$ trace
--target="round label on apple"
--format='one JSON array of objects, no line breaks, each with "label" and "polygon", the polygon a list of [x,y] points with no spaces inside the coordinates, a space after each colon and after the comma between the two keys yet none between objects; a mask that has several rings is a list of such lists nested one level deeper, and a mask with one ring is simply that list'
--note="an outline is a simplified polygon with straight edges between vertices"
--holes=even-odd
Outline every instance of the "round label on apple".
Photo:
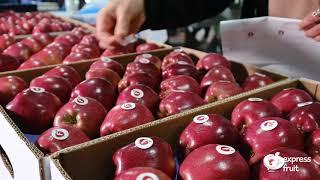
[{"label": "round label on apple", "polygon": [[149,64],[151,62],[149,60],[145,58],[142,58],[137,61],[143,64]]},{"label": "round label on apple", "polygon": [[198,115],[194,117],[193,120],[194,122],[198,124],[202,124],[208,121],[209,120],[209,116],[207,115]]},{"label": "round label on apple", "polygon": [[135,103],[125,103],[121,105],[121,108],[124,110],[131,110],[135,108],[136,107]]},{"label": "round label on apple", "polygon": [[135,144],[138,148],[143,149],[147,149],[151,147],[152,147],[153,143],[153,140],[151,138],[145,137],[141,137],[135,140]]},{"label": "round label on apple", "polygon": [[179,53],[182,52],[184,51],[180,48],[176,49],[173,51]]},{"label": "round label on apple", "polygon": [[300,103],[296,106],[301,107],[307,106],[313,104],[313,102],[302,102],[304,103]]},{"label": "round label on apple", "polygon": [[259,98],[249,98],[248,101],[253,102],[260,102],[264,100],[260,98]]},{"label": "round label on apple", "polygon": [[132,89],[131,92],[131,96],[137,98],[142,98],[144,96],[144,92],[140,89]]},{"label": "round label on apple", "polygon": [[68,138],[69,136],[69,132],[65,129],[61,128],[57,128],[53,130],[52,129],[51,135],[54,139],[59,140],[64,140]]},{"label": "round label on apple", "polygon": [[254,72],[255,75],[263,77],[266,77],[266,75],[261,73],[256,72],[255,74]]},{"label": "round label on apple", "polygon": [[45,89],[41,87],[30,87],[30,90],[35,93],[41,93],[45,92]]},{"label": "round label on apple", "polygon": [[143,59],[144,58],[147,58],[148,59],[152,57],[152,55],[150,54],[142,54]]},{"label": "round label on apple", "polygon": [[87,105],[88,103],[88,99],[84,97],[80,96],[79,96],[75,98],[74,101],[76,104],[83,106],[83,105]]},{"label": "round label on apple", "polygon": [[145,173],[142,173],[137,176],[136,180],[159,180],[158,176],[157,175],[153,173],[147,173],[149,172]]},{"label": "round label on apple", "polygon": [[221,154],[224,155],[230,155],[236,152],[234,148],[230,146],[224,145],[217,145],[216,147],[216,151]]},{"label": "round label on apple", "polygon": [[263,121],[265,122],[261,123],[260,128],[265,131],[270,131],[274,129],[278,126],[278,122],[275,120],[266,120],[268,121]]},{"label": "round label on apple", "polygon": [[269,170],[276,170],[282,168],[285,164],[285,159],[279,155],[281,153],[277,152],[274,154],[270,154],[264,157],[263,162],[264,166]]},{"label": "round label on apple", "polygon": [[111,62],[113,60],[107,57],[101,57],[101,60],[105,62]]}]

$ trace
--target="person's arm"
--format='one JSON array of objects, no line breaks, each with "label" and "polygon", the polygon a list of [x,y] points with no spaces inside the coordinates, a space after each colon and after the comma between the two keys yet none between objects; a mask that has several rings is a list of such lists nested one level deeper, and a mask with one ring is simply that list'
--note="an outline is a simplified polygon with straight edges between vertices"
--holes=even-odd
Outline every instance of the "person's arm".
[{"label": "person's arm", "polygon": [[213,17],[222,12],[229,4],[235,0],[145,0],[144,4],[145,8],[145,13],[146,21],[143,27],[144,28],[159,29],[166,28],[164,29],[184,26],[206,19],[210,17]]}]

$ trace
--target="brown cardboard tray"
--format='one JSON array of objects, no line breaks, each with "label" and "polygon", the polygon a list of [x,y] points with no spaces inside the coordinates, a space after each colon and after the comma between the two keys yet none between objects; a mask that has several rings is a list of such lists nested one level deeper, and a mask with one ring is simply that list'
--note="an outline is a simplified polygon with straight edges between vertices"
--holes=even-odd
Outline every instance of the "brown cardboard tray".
[{"label": "brown cardboard tray", "polygon": [[[50,166],[48,158],[33,144],[28,140],[10,117],[6,113],[3,108],[0,108],[0,132],[6,135],[7,138],[0,138],[0,145],[3,149],[0,154],[3,154],[2,159],[10,175],[16,179],[22,179],[26,177],[29,179],[50,179]],[[265,74],[280,82],[288,78],[287,77],[273,72],[264,70],[252,65],[246,65],[233,62],[232,65],[233,71],[238,82],[242,82],[247,76],[256,72]],[[18,70],[4,73],[0,73],[0,77],[11,75],[18,76],[29,82],[34,78],[59,65],[50,65],[52,66],[43,67],[27,70]],[[93,59],[92,60],[80,61],[69,65],[73,67],[81,74],[83,79],[85,73],[89,68],[91,64],[98,59]],[[133,52],[133,54],[122,55],[110,57],[124,65],[125,65],[132,61],[137,54]],[[155,50],[149,53],[161,58],[174,49],[171,48],[165,48],[163,49]],[[193,57],[200,58],[208,54],[203,52],[186,48],[182,48]],[[88,142],[88,144],[94,144],[98,141],[104,140],[104,138],[99,139]],[[175,115],[164,119],[173,120],[181,115]],[[118,135],[118,133],[107,138],[114,137]],[[202,107],[203,108],[212,105],[207,105]],[[191,113],[196,110],[190,110]],[[159,122],[163,122],[163,120],[159,120]],[[276,83],[270,86],[273,87]],[[74,177],[73,173],[71,177]]]}]

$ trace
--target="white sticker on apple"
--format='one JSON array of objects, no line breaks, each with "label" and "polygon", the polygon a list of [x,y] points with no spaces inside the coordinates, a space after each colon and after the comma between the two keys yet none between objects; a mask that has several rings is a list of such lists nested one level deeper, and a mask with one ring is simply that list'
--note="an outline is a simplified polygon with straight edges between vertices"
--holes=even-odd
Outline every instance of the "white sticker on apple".
[{"label": "white sticker on apple", "polygon": [[101,60],[105,62],[111,62],[113,60],[111,58],[105,57],[101,57]]},{"label": "white sticker on apple", "polygon": [[277,152],[274,154],[270,154],[264,157],[263,162],[264,166],[269,170],[276,170],[282,168],[285,164],[285,159],[279,155],[281,153]]},{"label": "white sticker on apple", "polygon": [[124,110],[131,110],[135,108],[136,107],[135,103],[125,103],[121,105],[121,108]]},{"label": "white sticker on apple", "polygon": [[176,49],[173,51],[179,53],[182,52],[184,51],[180,48]]},{"label": "white sticker on apple", "polygon": [[142,149],[147,149],[151,147],[152,147],[153,143],[153,140],[151,138],[145,137],[139,137],[141,138],[137,138],[135,141],[135,145],[139,148]]},{"label": "white sticker on apple", "polygon": [[313,102],[302,102],[304,103],[300,103],[296,106],[301,107],[307,106],[313,104]]},{"label": "white sticker on apple", "polygon": [[266,77],[266,75],[261,73],[256,72],[255,74],[254,72],[255,75],[263,77]]},{"label": "white sticker on apple", "polygon": [[144,92],[140,89],[132,89],[131,92],[131,96],[137,98],[142,98],[144,96]]},{"label": "white sticker on apple", "polygon": [[248,100],[251,102],[260,102],[264,100],[260,98],[259,98],[249,98]]},{"label": "white sticker on apple", "polygon": [[275,120],[266,120],[268,121],[264,121],[263,124],[262,122],[260,126],[262,130],[266,131],[270,131],[274,129],[278,126],[278,122]]},{"label": "white sticker on apple", "polygon": [[216,151],[221,154],[226,155],[230,155],[236,152],[236,151],[233,147],[225,145],[217,145],[216,147]]},{"label": "white sticker on apple", "polygon": [[137,180],[159,180],[158,176],[156,174],[152,173],[142,173],[138,175],[136,179]]},{"label": "white sticker on apple", "polygon": [[193,120],[194,122],[198,124],[202,124],[208,121],[209,120],[209,116],[207,115],[198,115],[194,117]]},{"label": "white sticker on apple", "polygon": [[152,55],[150,54],[142,54],[142,57],[147,59],[152,58]]},{"label": "white sticker on apple", "polygon": [[35,93],[41,93],[45,92],[45,89],[41,87],[30,87],[30,90]]},{"label": "white sticker on apple", "polygon": [[69,132],[65,129],[61,128],[57,128],[51,131],[51,135],[54,139],[59,140],[64,140],[68,138],[69,136]]},{"label": "white sticker on apple", "polygon": [[184,61],[178,61],[177,64],[184,65],[188,65],[188,63]]},{"label": "white sticker on apple", "polygon": [[144,58],[140,59],[137,61],[143,64],[149,64],[150,62],[148,59]]},{"label": "white sticker on apple", "polygon": [[83,106],[83,105],[87,105],[88,103],[88,99],[84,97],[80,96],[79,96],[75,98],[74,101],[76,104]]}]

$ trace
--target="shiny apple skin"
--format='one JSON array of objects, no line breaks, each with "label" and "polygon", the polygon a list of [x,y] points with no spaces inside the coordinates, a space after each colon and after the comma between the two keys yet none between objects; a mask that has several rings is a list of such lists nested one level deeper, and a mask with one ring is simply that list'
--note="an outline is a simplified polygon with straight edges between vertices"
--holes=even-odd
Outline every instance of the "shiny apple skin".
[{"label": "shiny apple skin", "polygon": [[46,76],[60,76],[66,79],[71,84],[73,88],[78,84],[80,83],[81,79],[80,75],[73,67],[64,65],[60,65],[50,70],[43,75]]},{"label": "shiny apple skin", "polygon": [[153,145],[147,149],[141,149],[136,146],[134,142],[117,150],[113,156],[113,161],[116,167],[116,176],[132,168],[139,167],[151,167],[160,170],[165,173],[170,177],[174,177],[176,171],[176,167],[173,152],[169,144],[165,141],[157,137],[150,137],[153,141]]},{"label": "shiny apple skin", "polygon": [[153,64],[160,70],[161,69],[162,61],[156,56],[149,54],[143,54],[136,56],[136,57],[134,61],[135,61],[135,62],[140,60],[141,59],[147,59]]},{"label": "shiny apple skin", "polygon": [[18,70],[30,69],[32,68],[44,66],[49,65],[47,64],[46,63],[39,60],[27,60],[18,67]]},{"label": "shiny apple skin", "polygon": [[199,60],[196,65],[196,67],[199,71],[203,71],[206,72],[213,68],[215,66],[223,66],[231,70],[231,63],[228,59],[221,55],[216,53],[210,53],[205,56],[199,59]]},{"label": "shiny apple skin", "polygon": [[0,105],[4,106],[8,104],[17,94],[28,88],[28,86],[26,82],[21,78],[16,76],[6,76],[0,78]]},{"label": "shiny apple skin", "polygon": [[209,120],[203,123],[197,123],[193,120],[184,130],[180,136],[179,142],[180,146],[184,151],[185,155],[187,155],[196,149],[202,146],[210,144],[223,144],[235,147],[240,139],[239,133],[235,127],[231,123],[229,120],[220,115],[214,114],[208,114]]},{"label": "shiny apple skin", "polygon": [[5,55],[8,55],[13,57],[19,60],[20,62],[21,63],[27,60],[31,55],[31,49],[27,46],[20,42],[16,43],[11,45],[3,51],[4,56]]},{"label": "shiny apple skin", "polygon": [[140,53],[154,50],[161,48],[156,44],[154,43],[145,43],[138,45],[136,48],[136,52]]},{"label": "shiny apple skin", "polygon": [[228,81],[215,81],[217,82],[213,82],[208,88],[205,94],[204,100],[209,103],[212,102],[230,97],[244,92],[242,88],[236,83]]},{"label": "shiny apple skin", "polygon": [[104,61],[102,57],[101,60],[97,61],[93,63],[92,64],[90,67],[91,70],[103,68],[107,68],[112,70],[116,72],[121,78],[124,74],[124,69],[123,65],[116,61],[109,59],[105,60]]},{"label": "shiny apple skin", "polygon": [[290,89],[285,89],[280,92],[274,96],[271,100],[271,101],[282,113],[285,116],[291,112],[292,110],[296,108],[299,103],[308,102],[314,101],[313,100],[313,98],[305,91],[300,89],[292,88],[288,88]]},{"label": "shiny apple skin", "polygon": [[111,83],[114,87],[117,87],[118,83],[121,79],[121,77],[114,71],[110,69],[105,68],[102,68],[98,69],[90,69],[85,75],[86,79],[97,78],[101,78],[106,80]]},{"label": "shiny apple skin", "polygon": [[[155,175],[158,179],[159,180],[171,180],[171,178],[167,175],[161,171],[157,169],[149,167],[135,167],[137,168],[132,168],[128,170],[123,172],[118,176],[114,179],[117,180],[137,180],[138,177],[142,175],[140,174],[149,173],[147,174],[151,173]],[[154,179],[149,179],[152,180]]]},{"label": "shiny apple skin", "polygon": [[148,63],[132,62],[128,64],[126,68],[125,76],[136,73],[146,73],[153,77],[154,77],[155,81],[160,83],[161,79],[161,75],[160,71],[155,65],[150,62]]},{"label": "shiny apple skin", "polygon": [[218,180],[222,179],[235,180],[249,180],[249,167],[245,159],[237,152],[232,153],[234,154],[226,155],[220,154],[216,149],[219,144],[210,144],[201,147],[195,150],[187,156],[181,165],[179,171],[181,176],[183,180],[199,180],[197,179],[206,180]]},{"label": "shiny apple skin", "polygon": [[28,38],[26,38],[21,41],[20,42],[25,45],[30,49],[32,53],[35,53],[39,51],[43,48],[42,44],[34,38],[30,37]]},{"label": "shiny apple skin", "polygon": [[204,91],[213,83],[219,81],[228,81],[236,83],[236,81],[231,71],[227,68],[223,66],[215,66],[205,74],[201,81],[200,86]]},{"label": "shiny apple skin", "polygon": [[262,87],[263,87],[270,84],[274,82],[274,80],[266,75],[258,73],[256,73],[247,77],[245,81],[242,85],[243,89],[246,91],[248,91]]},{"label": "shiny apple skin", "polygon": [[168,66],[164,69],[162,71],[162,75],[163,79],[167,79],[176,76],[181,75],[185,75],[190,76],[195,79],[195,80],[200,81],[200,75],[195,66],[187,64],[181,64],[181,62],[177,62],[179,63],[175,63]]},{"label": "shiny apple skin", "polygon": [[10,71],[12,70],[16,70],[20,65],[20,60],[16,58],[9,55],[1,54],[0,55],[0,72]]},{"label": "shiny apple skin", "polygon": [[194,63],[190,56],[187,53],[180,49],[178,49],[171,52],[163,58],[162,64],[162,68],[163,70],[165,69],[172,64],[176,64],[178,62],[182,62],[194,66]]},{"label": "shiny apple skin", "polygon": [[125,76],[123,79],[120,80],[118,84],[118,88],[119,92],[120,92],[129,86],[139,84],[147,86],[151,88],[156,92],[160,91],[159,90],[159,83],[155,81],[153,77],[146,73],[136,73]]},{"label": "shiny apple skin", "polygon": [[[243,135],[243,140],[245,144],[249,145],[252,149],[253,156],[250,157],[249,164],[253,164],[256,163],[273,150],[278,148],[283,147],[291,148],[299,150],[303,150],[304,146],[303,137],[302,135],[294,125],[287,120],[277,117],[264,117],[256,121],[246,128],[246,130]],[[275,120],[278,124],[274,129],[267,131],[262,128],[262,124],[269,120]]]}]

